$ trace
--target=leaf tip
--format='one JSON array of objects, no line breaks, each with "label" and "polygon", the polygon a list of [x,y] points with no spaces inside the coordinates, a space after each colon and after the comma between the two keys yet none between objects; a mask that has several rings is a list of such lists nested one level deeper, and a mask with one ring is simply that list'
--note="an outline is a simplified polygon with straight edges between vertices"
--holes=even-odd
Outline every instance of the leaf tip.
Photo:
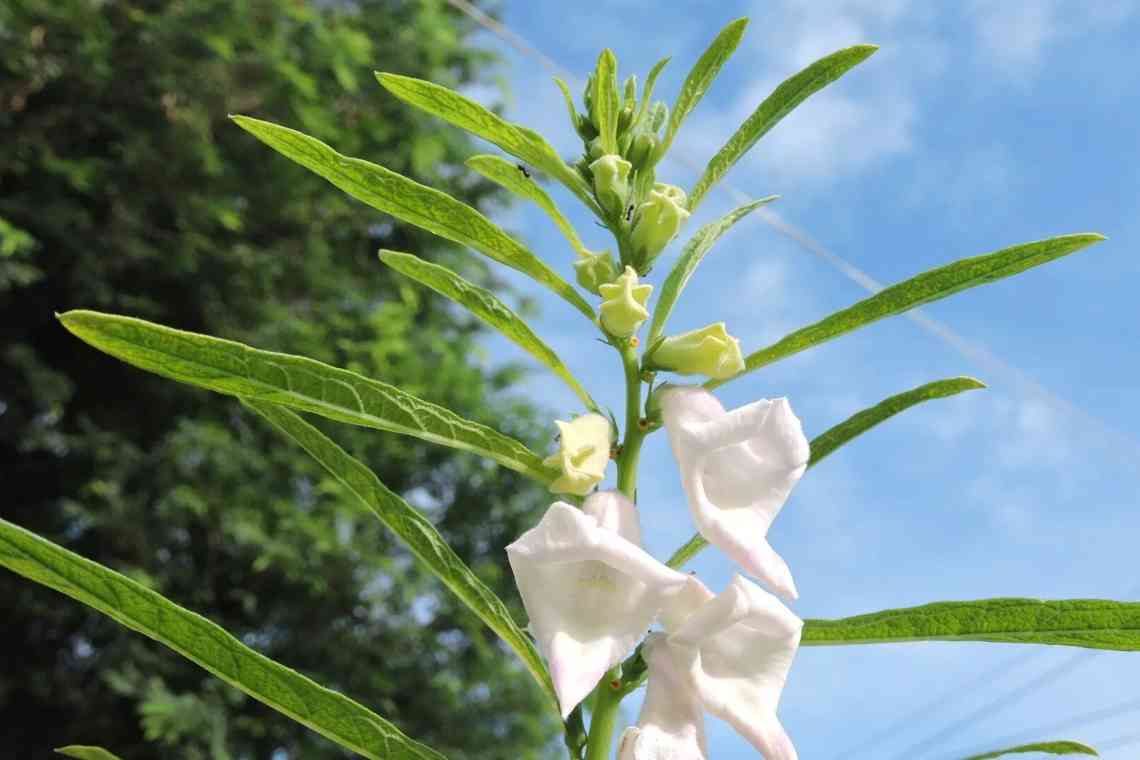
[{"label": "leaf tip", "polygon": [[960,377],[964,390],[984,389],[989,387],[986,383],[976,378],[967,376]]}]

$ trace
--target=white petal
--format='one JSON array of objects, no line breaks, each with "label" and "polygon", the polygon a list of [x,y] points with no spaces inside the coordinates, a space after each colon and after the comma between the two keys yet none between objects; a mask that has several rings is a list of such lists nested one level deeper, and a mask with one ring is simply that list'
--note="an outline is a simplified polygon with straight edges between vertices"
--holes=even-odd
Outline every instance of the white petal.
[{"label": "white petal", "polygon": [[[686,576],[665,566],[611,528],[600,525],[597,518],[561,501],[552,504],[538,525],[507,547],[508,557],[539,648],[548,661],[564,717],[590,692],[596,682],[630,651],[656,617],[667,593],[684,585]],[[587,498],[587,509],[603,517],[604,524],[630,533],[630,521],[636,522],[636,510],[623,496],[605,492]]]},{"label": "white petal", "polygon": [[799,644],[802,622],[776,598],[740,576],[736,576],[726,590],[694,611],[668,638],[670,646],[675,649],[687,648],[699,654],[692,671],[695,687],[706,709],[729,723],[769,760],[795,760],[798,755],[775,715],[779,698]]},{"label": "white petal", "polygon": [[628,729],[623,735],[619,747],[619,760],[707,760],[708,756],[703,717],[703,710],[692,679],[692,651],[671,647],[662,634],[651,634],[646,640],[643,651],[649,670],[647,693],[636,727]]},{"label": "white petal", "polygon": [[806,468],[811,451],[801,425],[786,399],[760,400],[727,413],[714,395],[699,387],[677,387],[662,393],[663,418],[693,516],[701,534],[746,570],[786,596],[796,598],[797,592],[788,566],[766,541],[768,529]]}]

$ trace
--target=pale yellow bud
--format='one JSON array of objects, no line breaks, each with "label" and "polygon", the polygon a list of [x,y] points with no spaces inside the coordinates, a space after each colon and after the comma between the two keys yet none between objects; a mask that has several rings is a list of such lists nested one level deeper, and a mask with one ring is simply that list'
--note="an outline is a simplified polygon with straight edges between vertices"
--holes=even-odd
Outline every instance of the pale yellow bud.
[{"label": "pale yellow bud", "polygon": [[722,321],[699,329],[666,338],[652,351],[649,362],[655,367],[683,374],[698,374],[717,379],[728,379],[743,371],[745,367],[738,339],[728,334]]},{"label": "pale yellow bud", "polygon": [[618,337],[628,337],[634,334],[649,315],[646,305],[653,286],[646,284],[639,284],[637,273],[632,267],[627,266],[622,274],[614,282],[601,285],[599,291],[604,300],[600,307],[602,327],[611,335]]}]

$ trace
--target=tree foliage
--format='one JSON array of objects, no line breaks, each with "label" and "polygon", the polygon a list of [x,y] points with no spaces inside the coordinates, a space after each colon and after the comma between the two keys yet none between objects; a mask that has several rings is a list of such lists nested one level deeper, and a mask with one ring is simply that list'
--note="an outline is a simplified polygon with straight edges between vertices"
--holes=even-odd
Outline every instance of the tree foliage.
[{"label": "tree foliage", "polygon": [[[59,327],[52,312],[81,307],[112,311],[309,356],[383,380],[540,447],[533,410],[503,394],[519,370],[481,363],[475,341],[484,327],[377,262],[379,246],[412,251],[490,285],[485,264],[343,196],[300,167],[271,157],[226,116],[239,111],[294,125],[352,155],[363,155],[479,207],[494,200],[489,185],[457,170],[473,149],[467,138],[376,90],[372,69],[394,70],[458,87],[477,78],[489,59],[470,45],[468,22],[441,1],[335,3],[16,0],[0,5],[0,327],[0,461],[4,474],[3,516],[141,582],[217,622],[253,647],[378,710],[409,733],[452,757],[531,757],[552,736],[539,691],[478,620],[413,564],[412,557],[299,449],[289,446],[241,406],[138,371],[81,345]],[[296,758],[342,757],[343,751],[116,624],[7,573],[0,576],[0,712],[4,717],[6,754],[36,758],[58,744],[102,744],[126,759],[155,756],[154,742],[176,748],[178,757],[266,757],[280,747]],[[335,438],[434,521],[460,557],[504,598],[513,599],[502,546],[533,521],[542,490],[486,462],[415,440],[341,426]]]}]

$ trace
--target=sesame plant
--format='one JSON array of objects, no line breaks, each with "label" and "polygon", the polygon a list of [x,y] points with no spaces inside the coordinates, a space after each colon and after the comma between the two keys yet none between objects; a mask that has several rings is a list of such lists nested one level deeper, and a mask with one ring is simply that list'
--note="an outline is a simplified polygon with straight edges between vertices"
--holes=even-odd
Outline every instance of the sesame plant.
[{"label": "sesame plant", "polygon": [[[59,315],[63,326],[89,345],[145,370],[236,398],[322,465],[517,656],[563,724],[565,751],[573,760],[699,760],[707,758],[704,713],[724,719],[767,760],[798,757],[776,714],[798,647],[941,640],[1056,645],[1130,651],[1140,650],[1140,604],[1099,600],[991,599],[935,603],[832,620],[802,620],[782,602],[797,598],[794,573],[765,536],[796,484],[811,467],[869,429],[916,405],[985,386],[970,377],[940,378],[892,396],[808,440],[787,398],[764,399],[727,411],[712,391],[784,358],[907,310],[1075,253],[1102,239],[1098,234],[1073,234],[1008,247],[923,272],[747,354],[721,321],[678,335],[667,330],[671,311],[719,237],[774,196],[745,204],[697,230],[685,230],[687,220],[729,170],[794,107],[874,54],[874,45],[856,45],[825,56],[777,86],[715,154],[691,189],[671,184],[656,171],[683,126],[741,40],[747,21],[726,25],[693,66],[670,105],[655,97],[655,83],[668,58],[654,66],[639,89],[636,75],[619,82],[616,55],[603,50],[579,103],[558,79],[583,154],[567,162],[542,136],[441,85],[389,73],[376,75],[387,93],[493,144],[513,158],[482,154],[468,159],[468,168],[539,206],[562,232],[573,254],[573,282],[560,252],[541,258],[469,205],[366,160],[348,157],[305,133],[247,116],[234,116],[237,126],[360,201],[518,270],[555,293],[598,331],[597,352],[613,353],[625,391],[625,408],[615,415],[597,406],[586,385],[603,377],[577,378],[526,321],[491,292],[409,252],[380,251],[380,262],[461,306],[499,331],[565,383],[581,403],[581,414],[557,423],[557,449],[546,457],[509,436],[384,382],[308,359],[113,314],[76,310]],[[34,581],[56,589],[189,658],[212,674],[351,751],[376,760],[443,757],[374,711],[258,653],[211,622],[111,569],[91,562],[8,522],[0,520],[0,564]],[[557,497],[540,521],[505,549],[530,623],[525,627],[454,552],[429,520],[304,417],[308,414],[470,451],[548,487]],[[671,445],[697,534],[669,558],[654,558],[640,546],[639,515],[655,508],[637,501],[639,453],[646,437],[663,429]],[[562,186],[613,238],[589,248],[540,181]],[[726,587],[711,589],[681,568],[710,544],[740,569]],[[1077,742],[1051,740],[989,752],[984,758],[1022,752],[1097,754]],[[638,723],[616,737],[617,714],[624,698],[646,686]],[[677,237],[686,238],[675,264],[657,281],[655,262]],[[80,759],[114,757],[96,746],[70,746],[59,751]],[[617,487],[600,489],[613,462]]]}]

